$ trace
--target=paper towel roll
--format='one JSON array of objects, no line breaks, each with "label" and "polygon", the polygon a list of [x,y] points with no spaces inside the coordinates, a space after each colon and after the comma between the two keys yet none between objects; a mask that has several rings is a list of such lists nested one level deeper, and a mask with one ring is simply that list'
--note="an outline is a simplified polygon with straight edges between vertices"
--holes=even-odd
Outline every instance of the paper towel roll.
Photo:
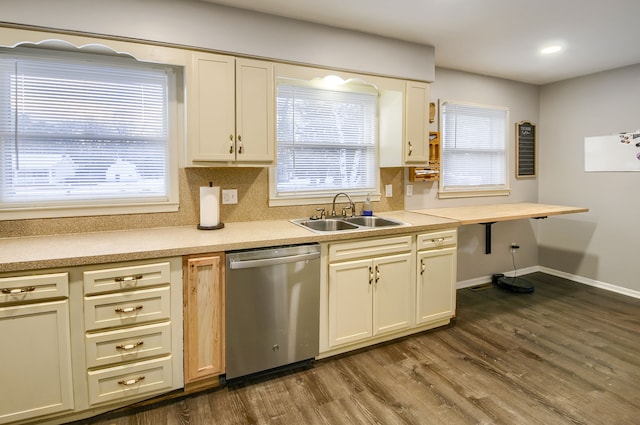
[{"label": "paper towel roll", "polygon": [[206,187],[200,187],[200,226],[205,227],[209,227],[218,226],[220,222],[219,219],[219,201],[220,187],[214,187],[208,186]]}]

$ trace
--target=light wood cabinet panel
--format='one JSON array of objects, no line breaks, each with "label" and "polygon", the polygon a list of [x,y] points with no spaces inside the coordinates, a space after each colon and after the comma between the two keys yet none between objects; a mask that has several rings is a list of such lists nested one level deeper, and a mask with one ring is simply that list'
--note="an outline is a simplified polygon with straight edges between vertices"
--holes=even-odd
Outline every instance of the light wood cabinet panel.
[{"label": "light wood cabinet panel", "polygon": [[186,384],[203,379],[215,377],[225,372],[225,325],[224,321],[225,313],[225,258],[224,253],[218,253],[205,256],[185,257],[184,264],[185,279],[184,306],[184,336],[185,380]]},{"label": "light wood cabinet panel", "polygon": [[71,362],[68,300],[57,301],[0,308],[0,335],[2,340],[0,352],[0,424],[71,410],[74,406]]}]

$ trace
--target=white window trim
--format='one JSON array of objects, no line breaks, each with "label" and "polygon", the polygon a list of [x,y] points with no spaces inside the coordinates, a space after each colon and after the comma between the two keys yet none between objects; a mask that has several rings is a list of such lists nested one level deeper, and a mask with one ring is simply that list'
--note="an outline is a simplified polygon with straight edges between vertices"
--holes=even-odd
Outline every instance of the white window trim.
[{"label": "white window trim", "polygon": [[139,61],[182,67],[182,71],[177,72],[169,86],[169,114],[170,118],[168,156],[168,187],[167,198],[157,202],[149,201],[142,203],[131,202],[114,204],[96,202],[67,205],[59,205],[31,207],[9,207],[0,209],[0,220],[73,217],[107,215],[176,212],[179,208],[179,183],[178,179],[180,159],[180,147],[183,143],[184,123],[184,97],[181,93],[184,69],[187,63],[186,51],[172,48],[112,40],[97,39],[92,37],[78,36],[8,28],[0,28],[0,40],[4,40],[0,46],[9,48],[27,46],[51,47],[74,51],[85,51],[91,53],[106,53],[133,57]]},{"label": "white window trim", "polygon": [[[440,114],[439,121],[443,123],[443,105],[448,102],[460,105],[464,105],[476,107],[481,107],[504,110],[506,112],[505,125],[505,148],[504,152],[505,158],[505,183],[503,187],[483,186],[478,186],[473,189],[466,187],[457,187],[446,189],[444,187],[444,180],[441,176],[439,180],[438,193],[438,199],[450,199],[455,198],[478,197],[509,196],[511,192],[510,188],[509,169],[510,165],[509,160],[510,133],[509,132],[509,108],[506,107],[445,99],[440,99],[438,109]],[[444,165],[441,159],[440,164],[441,168],[440,172],[442,176],[444,169]]]},{"label": "white window trim", "polygon": [[[268,203],[270,207],[284,206],[295,206],[321,204],[331,203],[337,193],[339,193],[343,190],[336,190],[316,193],[303,196],[297,195],[286,196],[278,195],[277,188],[276,162],[268,168],[269,190],[269,201]],[[286,76],[279,76],[276,78],[289,84],[314,85],[322,86],[322,79],[327,76],[338,76],[344,80],[357,85],[361,85],[364,91],[378,90],[376,85],[369,82],[367,77],[362,75],[337,73],[322,69],[321,74],[317,73],[312,73],[316,76],[309,80],[303,80],[300,75],[295,72]],[[376,174],[376,182],[374,190],[365,191],[345,190],[354,202],[364,202],[368,196],[370,201],[380,201],[381,197],[380,167],[379,164],[380,144],[378,139],[375,170]],[[288,70],[303,70],[308,72],[314,68],[285,67]],[[339,201],[343,202],[345,200],[341,197]],[[309,78],[309,73],[304,76]]]}]

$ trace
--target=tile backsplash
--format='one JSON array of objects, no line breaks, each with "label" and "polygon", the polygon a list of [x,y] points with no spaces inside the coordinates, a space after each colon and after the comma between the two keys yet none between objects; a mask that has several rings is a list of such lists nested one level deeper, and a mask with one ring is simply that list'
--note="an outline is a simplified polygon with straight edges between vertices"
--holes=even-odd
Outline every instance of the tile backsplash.
[{"label": "tile backsplash", "polygon": [[[197,225],[199,220],[199,187],[206,186],[211,181],[222,189],[238,189],[238,204],[221,205],[220,218],[222,222],[231,222],[276,219],[288,219],[308,216],[314,213],[316,207],[328,206],[326,204],[318,205],[275,207],[268,207],[268,168],[230,168],[183,168],[179,170],[180,204],[178,212],[166,213],[119,215],[0,221],[0,237],[18,237],[102,231],[108,231],[158,227]],[[388,184],[393,186],[393,197],[387,198],[383,195],[380,201],[372,203],[374,212],[400,210],[404,209],[404,168],[386,168],[381,170],[381,188]],[[358,212],[362,205],[358,205]]]}]

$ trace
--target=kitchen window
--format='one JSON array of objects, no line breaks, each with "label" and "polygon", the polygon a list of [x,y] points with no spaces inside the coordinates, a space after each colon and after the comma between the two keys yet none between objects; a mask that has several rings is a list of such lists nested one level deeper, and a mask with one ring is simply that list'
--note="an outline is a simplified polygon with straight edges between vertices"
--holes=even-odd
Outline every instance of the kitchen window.
[{"label": "kitchen window", "polygon": [[357,198],[379,193],[379,184],[377,154],[377,139],[378,91],[372,86],[364,83],[342,82],[328,86],[327,79],[310,81],[304,81],[280,78],[277,83],[276,120],[276,165],[271,171],[270,205],[288,205],[323,202],[339,192],[344,191]]},{"label": "kitchen window", "polygon": [[449,101],[440,101],[441,119],[441,173],[439,198],[474,196],[486,196],[509,195],[509,190],[507,175],[508,164],[507,160],[508,108]]},{"label": "kitchen window", "polygon": [[176,96],[176,69],[167,66],[143,63],[128,57],[32,48],[0,49],[0,218],[23,218],[167,211],[177,210],[177,177],[170,154],[177,143],[172,136],[176,131],[170,123],[177,115],[175,102],[170,101]]}]

